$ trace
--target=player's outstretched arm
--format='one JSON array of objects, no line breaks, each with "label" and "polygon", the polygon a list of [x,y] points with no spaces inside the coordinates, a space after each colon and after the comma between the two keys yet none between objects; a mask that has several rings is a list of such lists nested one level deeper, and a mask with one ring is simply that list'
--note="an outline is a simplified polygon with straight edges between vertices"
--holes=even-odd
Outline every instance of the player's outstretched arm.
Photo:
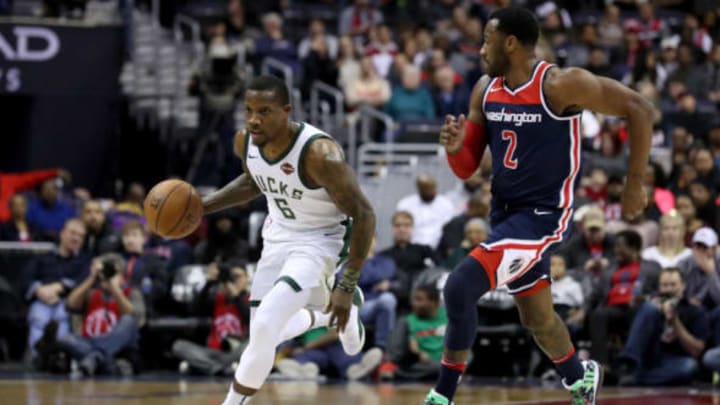
[{"label": "player's outstretched arm", "polygon": [[544,91],[551,107],[556,113],[577,112],[586,109],[604,114],[623,117],[627,119],[629,131],[630,149],[627,178],[623,195],[623,214],[629,218],[635,218],[643,212],[647,203],[647,197],[642,186],[643,175],[648,164],[651,139],[653,109],[651,104],[640,94],[612,79],[596,76],[586,70],[578,68],[550,71],[544,85]]},{"label": "player's outstretched arm", "polygon": [[330,310],[337,319],[339,329],[343,331],[348,318],[353,295],[364,261],[368,254],[375,230],[375,215],[371,205],[360,189],[355,175],[352,169],[345,161],[343,153],[339,146],[330,139],[318,139],[309,146],[304,163],[306,170],[305,174],[316,185],[324,188],[341,211],[353,219],[353,223],[350,239],[350,256],[342,278],[333,294],[330,305]]},{"label": "player's outstretched arm", "polygon": [[[262,193],[249,174],[247,167],[243,161],[245,172],[234,180],[230,182],[218,191],[208,195],[203,198],[203,205],[204,213],[208,214],[236,206],[243,205],[256,198]],[[245,155],[245,135],[244,131],[239,131],[235,137],[235,153],[239,158],[243,159]]]},{"label": "player's outstretched arm", "polygon": [[482,109],[482,98],[485,90],[491,79],[486,74],[476,84],[471,95],[470,108],[467,119],[461,114],[457,119],[451,115],[446,116],[440,134],[440,144],[445,147],[449,164],[455,175],[463,179],[467,179],[476,171],[479,166],[488,141],[485,135],[485,121]]}]

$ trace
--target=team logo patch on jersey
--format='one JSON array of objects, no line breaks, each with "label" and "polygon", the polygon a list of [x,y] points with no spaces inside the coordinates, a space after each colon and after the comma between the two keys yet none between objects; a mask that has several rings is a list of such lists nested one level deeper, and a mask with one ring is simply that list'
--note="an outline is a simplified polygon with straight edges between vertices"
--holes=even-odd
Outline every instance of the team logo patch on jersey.
[{"label": "team logo patch on jersey", "polygon": [[508,270],[509,268],[508,274],[512,275],[521,269],[523,264],[523,260],[519,258],[517,258],[510,264]]},{"label": "team logo patch on jersey", "polygon": [[281,165],[281,170],[287,175],[288,175],[292,174],[295,170],[295,168],[290,163],[286,162]]}]

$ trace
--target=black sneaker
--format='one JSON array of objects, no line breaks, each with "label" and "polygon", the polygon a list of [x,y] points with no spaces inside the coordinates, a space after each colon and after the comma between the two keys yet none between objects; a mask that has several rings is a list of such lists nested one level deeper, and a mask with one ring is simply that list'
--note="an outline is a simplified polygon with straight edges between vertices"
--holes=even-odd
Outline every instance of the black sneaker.
[{"label": "black sneaker", "polygon": [[53,371],[54,354],[60,350],[57,341],[57,335],[58,325],[57,321],[52,320],[45,325],[42,336],[36,343],[34,347],[36,354],[33,363],[37,370],[44,371]]},{"label": "black sneaker", "polygon": [[48,354],[51,350],[55,348],[57,344],[57,338],[58,324],[56,320],[52,320],[46,324],[43,330],[43,334],[41,338],[37,341],[35,345],[35,349],[39,355]]}]

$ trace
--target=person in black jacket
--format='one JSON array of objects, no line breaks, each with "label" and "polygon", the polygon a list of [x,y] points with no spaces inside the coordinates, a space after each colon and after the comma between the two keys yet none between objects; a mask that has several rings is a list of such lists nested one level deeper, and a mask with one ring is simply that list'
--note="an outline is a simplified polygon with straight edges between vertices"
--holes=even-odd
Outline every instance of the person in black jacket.
[{"label": "person in black jacket", "polygon": [[83,205],[81,217],[86,226],[87,230],[84,246],[84,251],[89,253],[94,256],[110,252],[118,251],[120,244],[120,237],[113,231],[108,222],[105,214],[99,201],[95,200],[89,200]]},{"label": "person in black jacket", "polygon": [[590,281],[600,274],[602,270],[608,266],[613,256],[613,244],[611,239],[605,232],[605,215],[600,207],[590,207],[582,217],[581,233],[562,245],[559,250],[559,254],[565,258],[568,274],[582,284],[584,296],[589,296],[590,292]]},{"label": "person in black jacket", "polygon": [[200,242],[195,248],[194,252],[196,261],[203,264],[208,264],[213,262],[236,261],[242,262],[247,260],[249,245],[247,241],[241,237],[241,233],[238,218],[233,211],[225,211],[212,215],[209,219],[207,240]]},{"label": "person in black jacket", "polygon": [[433,92],[433,99],[437,116],[442,117],[449,114],[455,116],[466,113],[468,109],[469,91],[462,85],[455,82],[456,76],[454,70],[449,66],[442,66],[435,71],[433,79],[434,83]]},{"label": "person in black jacket", "polygon": [[465,233],[465,226],[470,220],[476,218],[487,219],[489,208],[482,191],[476,191],[468,201],[467,208],[465,212],[455,217],[443,227],[443,232],[442,237],[438,246],[438,252],[441,257],[446,259],[453,255],[454,251],[460,247],[464,239]]},{"label": "person in black jacket", "polygon": [[9,205],[11,216],[9,220],[0,225],[0,241],[16,241],[27,242],[37,240],[37,236],[35,228],[27,222],[26,216],[28,207],[27,199],[24,195],[16,194],[9,201]]},{"label": "person in black jacket", "polygon": [[397,267],[396,279],[393,284],[392,291],[398,299],[398,305],[401,311],[410,309],[410,291],[416,276],[423,270],[434,265],[437,260],[433,251],[429,246],[416,244],[411,242],[413,230],[413,217],[409,212],[403,211],[397,211],[392,218],[392,223],[393,245],[379,253],[392,257]]},{"label": "person in black jacket", "polygon": [[660,274],[658,294],[641,305],[629,329],[629,338],[618,358],[618,372],[621,385],[643,385],[666,386],[670,384],[686,384],[691,382],[698,369],[698,361],[706,346],[705,342],[709,334],[709,328],[707,314],[701,306],[691,303],[685,293],[685,284],[682,272],[676,268],[664,268]]},{"label": "person in black jacket", "polygon": [[[25,279],[25,297],[29,304],[28,316],[29,336],[29,346],[35,356],[35,345],[45,333],[47,340],[53,340],[57,337],[62,337],[68,334],[70,329],[69,317],[65,308],[65,297],[89,272],[90,257],[81,253],[86,230],[82,221],[77,218],[72,218],[66,221],[60,233],[60,242],[57,251],[40,256],[30,261],[23,271],[23,275]],[[50,330],[44,330],[53,320],[55,327]]]}]

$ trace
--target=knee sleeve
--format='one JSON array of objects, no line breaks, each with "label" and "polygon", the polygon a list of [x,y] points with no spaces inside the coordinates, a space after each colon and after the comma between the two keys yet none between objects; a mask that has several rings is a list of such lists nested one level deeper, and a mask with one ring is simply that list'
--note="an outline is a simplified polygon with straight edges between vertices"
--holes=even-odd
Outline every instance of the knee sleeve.
[{"label": "knee sleeve", "polygon": [[478,261],[471,257],[466,257],[450,275],[447,280],[443,292],[446,307],[450,316],[450,311],[459,314],[476,310],[475,305],[481,296],[490,290],[490,281],[484,268]]},{"label": "knee sleeve", "polygon": [[446,333],[446,347],[451,350],[465,350],[471,348],[475,338],[477,326],[477,309],[476,304],[480,297],[490,289],[490,281],[482,265],[475,259],[471,257],[466,257],[448,278],[443,293],[449,322]]}]

